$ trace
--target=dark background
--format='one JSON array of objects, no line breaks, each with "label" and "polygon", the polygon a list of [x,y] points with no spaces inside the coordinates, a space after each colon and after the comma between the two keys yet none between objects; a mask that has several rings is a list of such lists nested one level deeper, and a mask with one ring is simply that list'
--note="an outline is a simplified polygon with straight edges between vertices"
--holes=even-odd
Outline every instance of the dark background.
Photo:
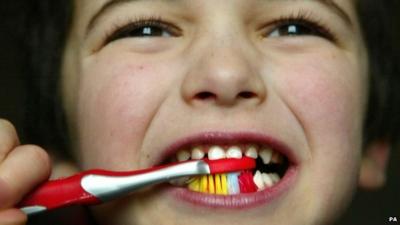
[{"label": "dark background", "polygon": [[[0,118],[5,118],[9,120],[16,126],[17,130],[21,130],[22,120],[24,109],[24,105],[26,94],[23,82],[23,65],[21,65],[21,60],[24,54],[19,37],[16,32],[20,23],[18,15],[22,1],[0,0],[0,98]],[[396,224],[388,221],[390,217],[396,216],[400,224],[400,161],[400,151],[399,149],[393,150],[389,161],[388,174],[387,186],[380,190],[372,192],[368,192],[361,190],[358,191],[351,205],[341,220],[338,224],[343,225],[354,225],[358,224],[369,225]]]}]

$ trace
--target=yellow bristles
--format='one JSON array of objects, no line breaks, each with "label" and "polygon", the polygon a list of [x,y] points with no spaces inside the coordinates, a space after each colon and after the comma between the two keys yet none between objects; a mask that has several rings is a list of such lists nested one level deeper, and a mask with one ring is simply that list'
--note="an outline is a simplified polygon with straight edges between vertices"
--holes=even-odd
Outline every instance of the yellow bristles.
[{"label": "yellow bristles", "polygon": [[213,175],[204,175],[200,177],[195,177],[191,178],[188,182],[188,189],[194,191],[198,192],[214,194],[223,195],[228,195],[228,187],[227,174],[217,174]]},{"label": "yellow bristles", "polygon": [[208,175],[208,192],[212,194],[216,193],[215,192],[214,181],[214,176],[212,175]]},{"label": "yellow bristles", "polygon": [[201,176],[200,183],[200,192],[207,193],[208,188],[206,187],[208,187],[207,180],[207,175],[203,175],[205,176]]},{"label": "yellow bristles", "polygon": [[228,188],[227,179],[227,175],[225,174],[221,174],[221,186],[222,194],[224,195],[228,195]]},{"label": "yellow bristles", "polygon": [[215,176],[215,186],[216,194],[223,194],[222,191],[220,176],[221,175],[217,174]]},{"label": "yellow bristles", "polygon": [[196,191],[200,191],[200,179],[197,177],[193,177],[195,178],[191,178],[191,180],[189,182],[188,186],[189,190]]}]

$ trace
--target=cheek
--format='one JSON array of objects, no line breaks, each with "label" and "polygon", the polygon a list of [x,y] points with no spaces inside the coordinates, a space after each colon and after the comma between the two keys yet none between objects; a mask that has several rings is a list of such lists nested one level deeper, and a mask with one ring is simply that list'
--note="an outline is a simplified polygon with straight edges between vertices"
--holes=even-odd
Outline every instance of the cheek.
[{"label": "cheek", "polygon": [[145,132],[144,131],[148,125],[165,93],[166,81],[162,85],[157,75],[159,71],[162,71],[162,67],[151,66],[147,63],[143,62],[133,62],[122,57],[100,57],[95,60],[88,60],[85,65],[82,75],[78,101],[78,106],[79,140],[81,140],[79,145],[82,162],[84,167],[107,167],[115,169],[133,169],[131,165],[137,165],[137,160],[135,149],[140,149],[141,141]]},{"label": "cheek", "polygon": [[311,144],[319,139],[313,137],[321,136],[330,137],[337,140],[346,141],[342,144],[350,144],[349,142],[359,139],[363,120],[365,96],[365,92],[364,77],[356,64],[347,58],[341,58],[329,55],[324,58],[322,53],[317,56],[310,56],[290,62],[290,69],[283,73],[284,75],[280,81],[281,92],[284,93],[285,100],[292,111],[302,125],[304,130],[310,139]]},{"label": "cheek", "polygon": [[322,209],[337,208],[335,204],[343,204],[352,192],[357,180],[361,146],[363,117],[365,105],[366,91],[365,78],[355,61],[348,58],[327,56],[318,53],[318,57],[306,57],[292,60],[290,66],[277,81],[281,89],[279,90],[291,111],[301,125],[306,138],[309,150],[309,158],[302,164],[305,168],[302,175],[307,178],[307,182],[303,183],[304,193],[312,193],[323,198],[311,198],[314,202],[310,211],[317,212]]}]

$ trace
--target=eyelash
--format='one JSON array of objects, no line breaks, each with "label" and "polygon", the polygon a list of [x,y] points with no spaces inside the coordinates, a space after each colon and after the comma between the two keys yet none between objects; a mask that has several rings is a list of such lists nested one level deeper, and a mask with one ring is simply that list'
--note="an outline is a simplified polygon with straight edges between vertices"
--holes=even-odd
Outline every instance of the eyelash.
[{"label": "eyelash", "polygon": [[105,42],[106,44],[116,40],[122,38],[130,32],[141,27],[151,26],[152,27],[158,27],[168,31],[169,32],[176,36],[178,36],[181,34],[181,30],[177,27],[172,24],[167,22],[161,17],[154,16],[151,16],[147,17],[139,17],[127,22],[123,25],[115,24],[111,32],[107,32],[105,36]]},{"label": "eyelash", "polygon": [[276,29],[282,26],[294,24],[304,26],[315,31],[316,31],[317,35],[318,35],[331,41],[335,43],[338,41],[337,38],[332,31],[327,25],[323,23],[323,21],[314,15],[305,11],[300,11],[300,12],[288,15],[289,16],[283,16],[271,22],[268,22],[268,24],[263,26],[266,27],[272,25],[273,25],[274,29]]},{"label": "eyelash", "polygon": [[[125,23],[123,25],[117,24],[114,25],[110,32],[107,32],[104,39],[104,43],[107,44],[111,42],[121,38],[128,37],[130,32],[134,31],[136,29],[147,26],[156,27],[160,28],[167,31],[173,35],[171,36],[180,36],[182,33],[181,29],[180,29],[171,23],[167,22],[162,17],[156,16],[145,16],[143,17],[139,17]],[[333,42],[337,42],[337,39],[333,32],[319,19],[316,16],[304,11],[300,11],[300,12],[281,17],[267,23],[263,27],[273,26],[273,30],[286,25],[300,25],[308,28],[316,32],[316,34]]]}]

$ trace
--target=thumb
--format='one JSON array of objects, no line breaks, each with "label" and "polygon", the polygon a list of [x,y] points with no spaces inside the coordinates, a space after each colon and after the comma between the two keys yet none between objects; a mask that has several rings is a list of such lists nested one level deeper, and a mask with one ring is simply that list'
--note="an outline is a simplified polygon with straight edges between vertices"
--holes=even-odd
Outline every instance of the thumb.
[{"label": "thumb", "polygon": [[0,212],[0,224],[3,225],[22,225],[26,224],[27,220],[27,216],[21,210],[17,209],[9,209],[1,211]]}]

